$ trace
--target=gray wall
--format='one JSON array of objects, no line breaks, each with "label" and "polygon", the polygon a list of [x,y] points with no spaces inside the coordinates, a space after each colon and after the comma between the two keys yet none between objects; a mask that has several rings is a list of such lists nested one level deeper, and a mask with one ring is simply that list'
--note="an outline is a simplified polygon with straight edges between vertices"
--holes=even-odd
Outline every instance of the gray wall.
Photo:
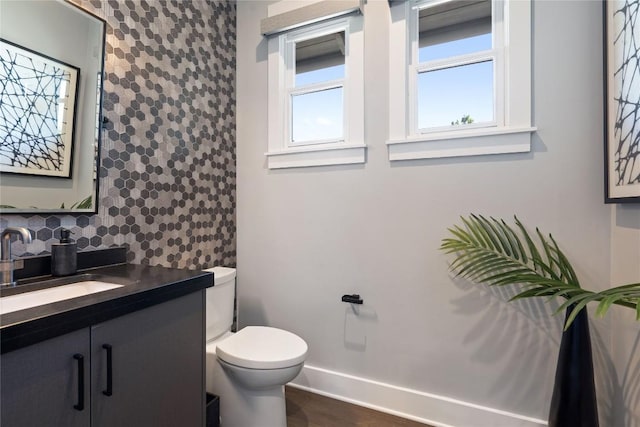
[{"label": "gray wall", "polygon": [[[491,291],[452,279],[447,270],[447,258],[437,250],[448,228],[458,217],[472,212],[510,219],[515,213],[525,224],[553,234],[574,263],[585,287],[599,289],[606,287],[610,278],[610,207],[603,205],[602,17],[601,3],[592,1],[535,1],[533,7],[534,25],[534,123],[539,130],[533,136],[532,153],[389,163],[385,143],[388,132],[388,2],[370,0],[365,7],[365,70],[367,163],[361,166],[323,167],[271,171],[266,169],[264,153],[267,149],[267,44],[259,33],[259,20],[266,16],[267,2],[238,1],[238,11],[238,157],[238,256],[239,318],[241,325],[266,324],[289,329],[306,339],[310,346],[309,365],[546,420],[563,319],[550,316],[551,310],[540,301],[508,303],[509,291]],[[360,293],[366,302],[357,317],[339,298],[345,293]],[[593,334],[608,343],[609,319],[597,320]],[[601,418],[611,420],[610,399],[604,396]],[[611,372],[611,355],[607,356],[600,372]]]},{"label": "gray wall", "polygon": [[82,250],[124,244],[130,244],[129,260],[135,263],[194,268],[235,264],[235,4],[231,2],[198,0],[190,2],[78,0],[84,7],[108,21],[104,115],[110,121],[105,129],[101,157],[99,211],[97,215],[2,215],[0,226],[26,226],[36,232],[36,241],[27,247],[14,242],[14,254],[37,253],[49,250],[61,227],[71,228]]}]

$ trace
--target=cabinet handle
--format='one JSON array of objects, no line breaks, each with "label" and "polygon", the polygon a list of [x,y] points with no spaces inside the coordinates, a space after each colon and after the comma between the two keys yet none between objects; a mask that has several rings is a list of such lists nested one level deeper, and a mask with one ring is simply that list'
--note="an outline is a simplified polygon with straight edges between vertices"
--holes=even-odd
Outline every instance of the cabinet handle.
[{"label": "cabinet handle", "polygon": [[105,344],[101,347],[106,350],[107,364],[107,382],[106,389],[101,392],[106,396],[112,396],[113,392],[112,388],[113,384],[112,367],[113,363],[112,362],[112,346],[108,344]]},{"label": "cabinet handle", "polygon": [[73,408],[79,411],[83,411],[84,409],[84,359],[83,355],[79,354],[76,354],[72,357],[77,361],[78,373],[78,403]]}]

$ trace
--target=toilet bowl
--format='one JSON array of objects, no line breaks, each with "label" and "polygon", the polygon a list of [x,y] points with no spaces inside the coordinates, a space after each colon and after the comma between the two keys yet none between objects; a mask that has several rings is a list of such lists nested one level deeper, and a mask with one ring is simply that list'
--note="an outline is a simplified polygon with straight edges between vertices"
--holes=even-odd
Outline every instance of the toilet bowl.
[{"label": "toilet bowl", "polygon": [[286,412],[284,390],[284,384],[294,379],[302,369],[308,349],[306,342],[301,338],[290,332],[275,328],[262,326],[248,326],[235,333],[230,331],[233,320],[236,269],[216,267],[205,271],[213,271],[215,279],[214,286],[207,290],[207,298],[206,391],[220,396],[220,415],[222,427],[286,427]]}]

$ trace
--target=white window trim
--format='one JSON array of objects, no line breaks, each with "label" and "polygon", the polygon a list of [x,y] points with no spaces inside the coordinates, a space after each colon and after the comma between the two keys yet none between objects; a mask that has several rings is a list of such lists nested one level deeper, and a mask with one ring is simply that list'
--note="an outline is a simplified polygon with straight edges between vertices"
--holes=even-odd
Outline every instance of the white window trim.
[{"label": "white window trim", "polygon": [[[268,62],[269,84],[268,93],[269,117],[267,164],[269,169],[296,167],[364,163],[366,156],[366,146],[364,142],[364,48],[363,21],[361,15],[334,19],[271,37],[268,42]],[[345,30],[345,78],[329,82],[323,82],[320,86],[331,85],[343,86],[344,106],[344,139],[339,141],[332,140],[295,143],[290,143],[290,95],[299,91],[316,90],[318,85],[311,85],[301,88],[292,88],[295,77],[295,42]]]},{"label": "white window trim", "polygon": [[423,5],[425,0],[405,2],[391,5],[390,54],[390,134],[387,142],[389,161],[506,153],[529,152],[531,148],[531,135],[536,129],[531,122],[531,0],[505,1],[504,14],[505,19],[499,19],[495,26],[496,47],[490,51],[473,54],[458,59],[470,61],[484,55],[493,57],[496,65],[494,76],[496,88],[494,104],[495,123],[485,123],[453,129],[447,128],[433,129],[422,133],[418,133],[416,104],[410,95],[417,92],[417,69],[424,66],[411,64],[417,57],[417,22],[415,8]]}]

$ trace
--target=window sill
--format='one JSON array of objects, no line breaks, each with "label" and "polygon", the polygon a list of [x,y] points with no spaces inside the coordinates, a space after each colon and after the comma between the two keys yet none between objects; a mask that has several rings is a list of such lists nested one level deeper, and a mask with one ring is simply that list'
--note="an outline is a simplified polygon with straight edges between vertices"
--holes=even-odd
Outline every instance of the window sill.
[{"label": "window sill", "polygon": [[420,137],[387,141],[389,156],[389,161],[437,158],[528,152],[531,150],[531,134],[536,130],[534,126],[524,128],[506,128],[474,129],[452,132],[441,132],[421,135]]},{"label": "window sill", "polygon": [[349,164],[365,163],[366,145],[351,145],[342,144],[338,145],[310,146],[274,151],[270,151],[264,154],[267,156],[267,165],[269,169],[274,169],[319,166]]}]

